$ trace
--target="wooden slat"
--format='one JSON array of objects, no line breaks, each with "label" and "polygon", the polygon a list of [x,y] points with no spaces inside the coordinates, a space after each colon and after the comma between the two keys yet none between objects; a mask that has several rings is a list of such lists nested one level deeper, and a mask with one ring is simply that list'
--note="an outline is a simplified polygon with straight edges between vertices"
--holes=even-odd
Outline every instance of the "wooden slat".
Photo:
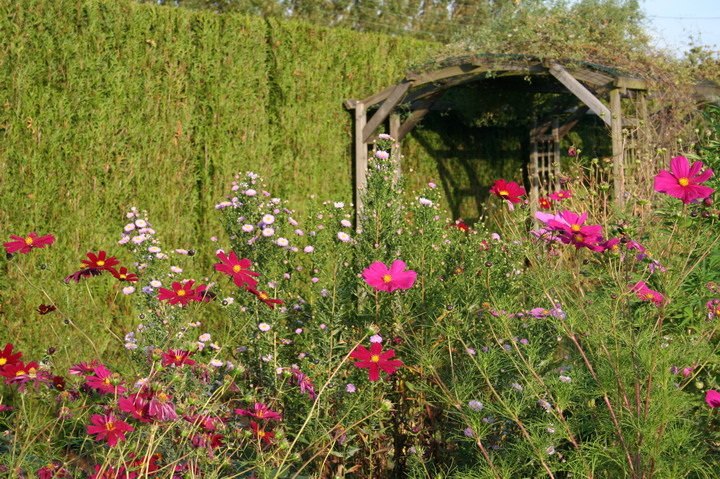
[{"label": "wooden slat", "polygon": [[419,72],[406,72],[406,79],[413,81],[417,85],[421,85],[427,83],[433,83],[445,79],[468,74],[475,74],[490,71],[494,71],[494,69],[487,66],[477,66],[470,64],[462,64],[441,69],[436,71],[417,73]]},{"label": "wooden slat", "polygon": [[397,134],[396,140],[399,141],[403,139],[417,124],[430,110],[437,100],[441,97],[442,91],[434,93],[435,95],[424,99],[419,102],[413,111],[411,115],[400,127]]},{"label": "wooden slat", "polygon": [[614,85],[619,88],[627,88],[635,90],[647,90],[647,83],[645,80],[636,78],[625,77],[621,77],[615,78]]},{"label": "wooden slat", "polygon": [[611,126],[610,111],[605,105],[558,63],[553,63],[549,69],[550,73],[564,85],[577,97],[602,119],[608,126]]},{"label": "wooden slat", "polygon": [[559,138],[562,139],[582,118],[589,111],[589,107],[583,105],[576,110],[573,114],[564,124],[559,127],[558,132]]},{"label": "wooden slat", "polygon": [[385,121],[392,110],[400,101],[405,95],[413,83],[408,81],[404,81],[394,86],[393,90],[387,98],[366,124],[363,129],[362,138],[366,143],[368,139],[378,127]]},{"label": "wooden slat", "polygon": [[620,209],[624,204],[624,157],[622,131],[622,121],[621,98],[619,89],[615,89],[610,92],[611,124],[611,133],[613,160],[613,174],[615,203]]}]

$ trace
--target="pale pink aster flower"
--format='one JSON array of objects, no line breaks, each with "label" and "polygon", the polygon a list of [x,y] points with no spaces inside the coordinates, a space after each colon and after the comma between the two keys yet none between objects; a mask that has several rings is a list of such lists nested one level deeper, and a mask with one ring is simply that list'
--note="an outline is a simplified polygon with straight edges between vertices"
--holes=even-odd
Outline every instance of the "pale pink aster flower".
[{"label": "pale pink aster flower", "polygon": [[304,248],[304,252],[307,253],[311,253],[315,250],[313,246],[307,246]]},{"label": "pale pink aster flower", "polygon": [[270,225],[274,223],[275,222],[275,218],[274,216],[270,214],[267,214],[263,216],[262,221],[265,225]]},{"label": "pale pink aster flower", "polygon": [[343,242],[347,242],[351,240],[350,236],[346,233],[342,232],[338,232],[337,236],[339,240]]},{"label": "pale pink aster flower", "polygon": [[262,235],[265,237],[269,237],[273,236],[275,232],[273,228],[269,227],[267,227],[262,230]]},{"label": "pale pink aster flower", "polygon": [[246,224],[242,226],[242,230],[247,233],[251,232],[254,230],[254,226],[250,224]]},{"label": "pale pink aster flower", "polygon": [[344,219],[340,221],[340,224],[344,227],[348,227],[348,228],[352,226],[351,222],[349,220],[345,219]]},{"label": "pale pink aster flower", "polygon": [[383,150],[379,150],[375,152],[375,157],[379,159],[384,160],[388,159],[390,155],[389,154],[387,151]]},{"label": "pale pink aster flower", "polygon": [[433,202],[430,200],[422,197],[418,200],[421,205],[428,206],[433,206]]},{"label": "pale pink aster flower", "polygon": [[131,286],[128,286],[122,289],[123,293],[126,295],[133,294],[131,293],[135,292],[135,288]]},{"label": "pale pink aster flower", "polygon": [[145,220],[141,219],[137,219],[135,222],[136,226],[140,228],[144,228],[148,226],[148,224]]},{"label": "pale pink aster flower", "polygon": [[209,341],[211,338],[211,334],[207,333],[205,333],[201,335],[200,334],[199,341],[204,342]]},{"label": "pale pink aster flower", "polygon": [[157,280],[152,280],[150,283],[151,286],[155,288],[158,288],[162,286],[162,282]]},{"label": "pale pink aster flower", "polygon": [[210,365],[214,366],[215,367],[221,367],[224,365],[223,361],[222,361],[218,359],[214,359],[210,361]]},{"label": "pale pink aster flower", "polygon": [[272,327],[268,324],[263,322],[259,324],[258,327],[261,331],[266,332],[270,330],[271,328]]},{"label": "pale pink aster flower", "polygon": [[383,339],[380,335],[375,334],[370,337],[370,342],[373,343],[382,343]]},{"label": "pale pink aster flower", "polygon": [[334,202],[334,207],[337,208],[343,208],[345,206],[344,202]]},{"label": "pale pink aster flower", "polygon": [[152,246],[148,248],[148,252],[153,253],[159,253],[161,250],[162,249],[156,246]]},{"label": "pale pink aster flower", "polygon": [[431,182],[429,184],[428,182],[428,187],[432,189],[436,188],[438,186],[435,183]]},{"label": "pale pink aster flower", "polygon": [[245,191],[245,195],[252,197],[257,195],[257,191],[256,190],[251,188],[252,189],[248,189]]},{"label": "pale pink aster flower", "polygon": [[128,236],[123,236],[118,242],[118,244],[122,245],[126,244],[130,241],[130,237]]},{"label": "pale pink aster flower", "polygon": [[129,232],[134,230],[136,226],[134,223],[130,223],[126,225],[125,224],[124,231],[129,233]]},{"label": "pale pink aster flower", "polygon": [[289,241],[285,238],[284,238],[281,237],[276,240],[276,244],[279,246],[283,247],[287,247],[289,245]]},{"label": "pale pink aster flower", "polygon": [[171,266],[170,269],[173,273],[182,273],[183,271],[183,269],[177,266]]},{"label": "pale pink aster flower", "polygon": [[134,244],[138,244],[138,245],[145,241],[145,239],[146,239],[144,235],[137,235],[139,236],[135,236],[131,239]]}]

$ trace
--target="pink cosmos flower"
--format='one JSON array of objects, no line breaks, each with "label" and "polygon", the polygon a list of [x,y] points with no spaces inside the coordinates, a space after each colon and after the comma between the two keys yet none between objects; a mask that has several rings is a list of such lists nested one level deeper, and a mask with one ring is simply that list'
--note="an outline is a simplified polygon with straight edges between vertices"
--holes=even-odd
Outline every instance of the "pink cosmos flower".
[{"label": "pink cosmos flower", "polygon": [[350,357],[361,360],[353,364],[359,368],[369,368],[369,381],[375,381],[379,380],[379,374],[380,368],[390,376],[394,371],[402,365],[402,361],[390,359],[395,355],[394,350],[390,349],[382,353],[382,343],[372,343],[369,351],[361,345],[357,346],[356,350],[351,353]]},{"label": "pink cosmos flower", "polygon": [[662,304],[665,300],[662,294],[656,291],[652,290],[647,286],[645,282],[639,282],[631,287],[631,291],[635,293],[638,298],[644,301],[651,301],[658,306]]},{"label": "pink cosmos flower", "polygon": [[573,196],[570,190],[564,190],[566,191],[560,190],[562,191],[559,191],[549,195],[549,198],[555,201],[560,201],[566,199],[572,198]]},{"label": "pink cosmos flower", "polygon": [[3,244],[8,254],[19,252],[26,255],[32,248],[42,248],[46,245],[50,245],[54,243],[55,239],[53,235],[46,235],[38,237],[36,233],[32,232],[26,237],[22,237],[11,235],[10,236],[13,241],[4,243]]},{"label": "pink cosmos flower", "polygon": [[526,195],[526,190],[518,185],[516,182],[508,182],[503,179],[497,179],[490,191],[491,194],[509,201],[512,203],[520,203],[520,196]]},{"label": "pink cosmos flower", "polygon": [[580,215],[569,210],[565,210],[559,214],[562,218],[561,222],[555,219],[550,219],[546,222],[550,227],[560,233],[559,238],[563,243],[570,244],[574,244],[576,248],[586,247],[593,251],[603,251],[604,247],[598,244],[602,239],[600,234],[602,229],[601,225],[584,225],[585,220],[587,219],[588,213],[584,213]]},{"label": "pink cosmos flower", "polygon": [[261,275],[248,269],[252,266],[252,262],[246,258],[238,260],[237,256],[233,250],[227,255],[223,252],[219,252],[217,255],[221,262],[215,264],[216,271],[220,271],[232,277],[235,283],[239,287],[244,287],[255,288],[258,282],[251,277]]},{"label": "pink cosmos flower", "polygon": [[708,197],[714,192],[713,188],[699,185],[708,180],[713,174],[712,169],[708,168],[702,173],[699,171],[704,167],[703,162],[699,161],[694,162],[691,168],[688,159],[684,156],[679,156],[671,159],[671,172],[662,169],[655,177],[654,182],[654,187],[655,191],[668,194],[670,196],[681,199],[683,203],[687,204],[696,199],[702,199]]},{"label": "pink cosmos flower", "polygon": [[137,478],[137,473],[135,472],[126,471],[126,467],[122,466],[116,471],[112,466],[106,465],[103,466],[99,465],[95,465],[95,474],[91,475],[88,479],[133,479]]},{"label": "pink cosmos flower", "polygon": [[195,289],[192,288],[195,283],[195,280],[190,280],[182,284],[179,282],[172,282],[172,290],[164,288],[159,288],[160,292],[158,296],[158,300],[168,300],[168,303],[172,305],[179,303],[184,306],[188,304],[192,300],[202,302],[204,297],[200,294],[206,289],[206,286],[201,284]]},{"label": "pink cosmos flower", "polygon": [[177,367],[181,367],[185,364],[194,365],[195,361],[188,358],[194,353],[185,350],[169,349],[162,356],[162,362],[163,366],[167,367],[172,365]]},{"label": "pink cosmos flower", "polygon": [[113,447],[117,445],[118,439],[122,440],[126,440],[124,433],[134,431],[134,428],[111,413],[106,415],[96,414],[92,416],[91,421],[93,425],[88,426],[87,431],[88,434],[97,434],[95,440],[107,439],[109,447]]},{"label": "pink cosmos flower", "polygon": [[30,382],[34,383],[36,392],[39,391],[40,382],[52,387],[52,377],[48,372],[40,370],[39,365],[35,362],[29,362],[26,366],[22,361],[18,361],[17,363],[5,366],[2,370],[2,376],[7,378],[4,384],[19,384],[18,390],[23,393],[26,383]]},{"label": "pink cosmos flower", "polygon": [[720,407],[720,392],[713,390],[708,390],[706,394],[706,401],[708,405],[712,408]]},{"label": "pink cosmos flower", "polygon": [[415,271],[411,270],[405,271],[406,265],[402,260],[395,260],[389,269],[383,262],[375,262],[371,264],[369,268],[365,269],[362,276],[369,285],[381,291],[391,292],[397,289],[408,289],[413,286],[417,275]]},{"label": "pink cosmos flower", "polygon": [[268,406],[264,404],[258,403],[254,403],[254,411],[239,409],[235,409],[235,413],[242,416],[248,416],[253,417],[259,419],[267,420],[276,419],[282,419],[282,415],[276,412],[269,410]]},{"label": "pink cosmos flower", "polygon": [[122,385],[124,382],[118,373],[112,373],[103,364],[93,369],[93,375],[86,377],[86,384],[90,387],[104,394],[122,394],[126,392],[126,390]]},{"label": "pink cosmos flower", "polygon": [[144,398],[134,395],[128,398],[123,397],[118,400],[119,409],[124,412],[131,414],[136,419],[144,423],[152,422],[152,420],[149,416],[148,403]]}]

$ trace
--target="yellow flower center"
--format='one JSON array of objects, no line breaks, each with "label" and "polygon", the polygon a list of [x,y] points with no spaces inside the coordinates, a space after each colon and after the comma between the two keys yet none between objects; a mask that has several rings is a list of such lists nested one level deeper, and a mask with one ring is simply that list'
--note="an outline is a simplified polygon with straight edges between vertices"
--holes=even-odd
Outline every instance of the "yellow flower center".
[{"label": "yellow flower center", "polygon": [[21,376],[26,374],[26,372],[22,370],[18,370],[20,371],[17,371],[15,375],[16,377]]},{"label": "yellow flower center", "polygon": [[576,234],[574,238],[576,242],[580,243],[584,241],[584,239],[583,235],[579,234],[577,236]]},{"label": "yellow flower center", "polygon": [[378,355],[372,355],[370,359],[372,363],[373,362],[375,363],[379,362],[380,358]]},{"label": "yellow flower center", "polygon": [[257,430],[257,435],[259,438],[263,438],[266,434],[264,430],[260,429]]},{"label": "yellow flower center", "polygon": [[574,232],[579,232],[581,230],[581,226],[577,224],[573,224],[571,227],[571,230]]},{"label": "yellow flower center", "polygon": [[110,377],[107,377],[103,379],[103,383],[108,384],[109,386],[110,382]]},{"label": "yellow flower center", "polygon": [[234,265],[232,269],[234,271],[232,272],[239,273],[242,269],[243,268],[239,265]]},{"label": "yellow flower center", "polygon": [[690,182],[688,178],[682,177],[684,178],[679,178],[678,181],[679,185],[684,187],[688,186]]},{"label": "yellow flower center", "polygon": [[255,415],[259,418],[264,416],[264,411],[262,410],[258,410],[260,411],[257,411]]},{"label": "yellow flower center", "polygon": [[157,394],[157,398],[161,403],[165,403],[167,402],[169,398],[164,392],[161,392]]},{"label": "yellow flower center", "polygon": [[183,359],[182,355],[175,355],[175,358],[177,361],[181,361]]},{"label": "yellow flower center", "polygon": [[270,298],[269,297],[266,293],[262,292],[259,295],[259,296],[262,300],[266,300]]},{"label": "yellow flower center", "polygon": [[28,236],[29,237],[26,237],[24,241],[26,245],[32,245],[34,241],[33,238]]},{"label": "yellow flower center", "polygon": [[509,192],[506,190],[503,190],[499,191],[499,196],[503,197],[508,196],[509,196]]},{"label": "yellow flower center", "polygon": [[34,378],[37,376],[37,372],[36,368],[33,367],[28,370],[28,375],[30,378]]},{"label": "yellow flower center", "polygon": [[111,421],[110,421],[105,424],[106,431],[112,431],[114,428],[114,423]]},{"label": "yellow flower center", "polygon": [[655,296],[651,293],[646,293],[645,296],[646,299],[651,300],[655,298]]},{"label": "yellow flower center", "polygon": [[7,359],[3,357],[0,357],[0,366],[2,366],[6,364],[7,363]]},{"label": "yellow flower center", "polygon": [[176,294],[179,296],[184,296],[186,293],[187,292],[183,289],[181,289],[176,292]]},{"label": "yellow flower center", "polygon": [[387,274],[383,276],[383,282],[388,283],[391,281],[392,281],[392,276],[388,274]]},{"label": "yellow flower center", "polygon": [[96,262],[97,266],[103,266],[105,265],[105,261],[101,260],[99,260]]},{"label": "yellow flower center", "polygon": [[564,193],[560,192],[556,195],[561,198],[564,197]]},{"label": "yellow flower center", "polygon": [[126,279],[127,277],[128,276],[124,274],[120,274],[119,277],[121,279]]}]

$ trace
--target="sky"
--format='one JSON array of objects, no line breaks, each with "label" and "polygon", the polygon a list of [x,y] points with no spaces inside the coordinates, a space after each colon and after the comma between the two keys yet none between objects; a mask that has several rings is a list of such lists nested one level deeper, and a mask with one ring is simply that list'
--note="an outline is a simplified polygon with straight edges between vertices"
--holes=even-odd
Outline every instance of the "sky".
[{"label": "sky", "polygon": [[689,49],[688,44],[692,36],[696,44],[711,46],[713,51],[720,51],[720,0],[640,0],[640,4],[647,17],[647,26],[653,37],[658,47],[670,50],[680,55]]}]

